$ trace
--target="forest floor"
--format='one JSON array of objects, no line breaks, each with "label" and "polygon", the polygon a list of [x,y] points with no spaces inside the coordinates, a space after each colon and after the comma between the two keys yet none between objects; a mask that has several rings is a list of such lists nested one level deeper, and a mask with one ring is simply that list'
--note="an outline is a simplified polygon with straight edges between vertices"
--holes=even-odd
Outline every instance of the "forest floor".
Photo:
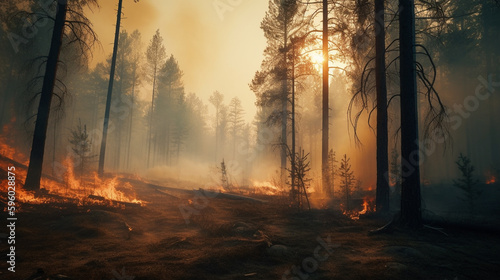
[{"label": "forest floor", "polygon": [[[139,199],[148,202],[140,207],[117,207],[98,205],[78,206],[70,203],[24,204],[17,214],[16,231],[16,273],[7,272],[7,249],[5,225],[0,231],[3,236],[0,245],[0,279],[35,279],[37,275],[44,275],[44,279],[115,279],[119,280],[164,279],[330,279],[433,279],[443,280],[500,279],[500,237],[498,233],[450,228],[442,229],[447,235],[428,229],[417,232],[397,231],[389,234],[367,235],[369,231],[383,225],[385,221],[363,216],[358,220],[352,220],[337,211],[327,210],[315,210],[298,213],[274,201],[272,197],[258,197],[268,201],[235,200],[222,196],[209,197],[203,192],[182,192],[159,188],[133,179],[132,183]],[[189,187],[181,183],[169,182],[170,187]]]}]

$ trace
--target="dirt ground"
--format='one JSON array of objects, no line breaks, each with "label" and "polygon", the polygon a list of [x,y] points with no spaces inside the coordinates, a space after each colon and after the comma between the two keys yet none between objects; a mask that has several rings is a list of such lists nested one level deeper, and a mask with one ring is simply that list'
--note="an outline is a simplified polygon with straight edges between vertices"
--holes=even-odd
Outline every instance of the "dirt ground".
[{"label": "dirt ground", "polygon": [[[447,236],[437,231],[426,229],[418,232],[398,231],[388,234],[368,235],[369,230],[382,226],[386,221],[363,216],[358,220],[352,220],[333,210],[315,210],[298,213],[285,207],[273,197],[258,197],[268,202],[238,200],[211,193],[191,191],[175,191],[132,180],[139,199],[148,202],[141,207],[117,207],[97,205],[78,206],[70,203],[23,205],[17,216],[16,233],[16,273],[7,272],[7,247],[4,227],[0,232],[4,234],[0,244],[0,279],[33,279],[42,275],[41,279],[110,279],[190,279],[399,279],[459,279],[500,279],[500,237],[498,233],[450,228],[443,229]],[[167,186],[178,187],[174,181]],[[5,215],[0,219],[5,222]]]}]

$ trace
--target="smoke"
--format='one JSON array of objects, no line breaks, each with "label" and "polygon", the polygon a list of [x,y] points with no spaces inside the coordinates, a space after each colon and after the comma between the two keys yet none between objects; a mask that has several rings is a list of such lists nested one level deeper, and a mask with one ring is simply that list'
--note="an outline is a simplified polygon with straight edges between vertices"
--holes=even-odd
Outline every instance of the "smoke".
[{"label": "smoke", "polygon": [[173,180],[188,182],[194,184],[170,186],[170,187],[193,188],[198,188],[208,183],[213,183],[214,186],[219,182],[209,182],[213,176],[215,171],[215,165],[198,160],[194,160],[186,158],[180,158],[178,163],[174,166],[169,166],[163,165],[154,167],[144,171],[144,177],[154,181],[163,182],[169,182]]}]

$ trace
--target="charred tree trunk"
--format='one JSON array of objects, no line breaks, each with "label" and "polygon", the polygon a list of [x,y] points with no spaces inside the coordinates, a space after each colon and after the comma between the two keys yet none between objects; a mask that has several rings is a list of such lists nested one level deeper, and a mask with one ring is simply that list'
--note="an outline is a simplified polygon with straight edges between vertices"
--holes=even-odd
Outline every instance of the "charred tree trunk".
[{"label": "charred tree trunk", "polygon": [[376,159],[377,163],[377,175],[376,198],[376,212],[387,212],[389,209],[389,183],[387,175],[388,171],[388,126],[387,103],[386,70],[385,55],[385,45],[384,0],[375,0],[375,18],[376,58],[375,62],[376,78],[377,106],[377,155]]},{"label": "charred tree trunk", "polygon": [[322,110],[322,178],[323,190],[327,190],[328,179],[327,181],[328,175],[327,176],[328,171],[329,135],[329,68],[328,37],[328,0],[323,0],[323,71]]},{"label": "charred tree trunk", "polygon": [[103,127],[103,134],[101,144],[99,159],[98,173],[101,177],[104,172],[104,167],[106,147],[107,134],[108,130],[110,110],[112,95],[113,86],[117,55],[119,38],[120,30],[121,19],[122,9],[122,4],[123,0],[119,0],[118,7],[116,27],[115,34],[113,52],[111,65],[109,82],[108,89],[105,112]]},{"label": "charred tree trunk", "polygon": [[401,214],[399,222],[403,225],[414,229],[422,227],[421,199],[420,184],[418,129],[417,90],[415,55],[415,25],[414,0],[399,0],[400,12],[399,22],[400,50],[400,83],[401,105],[401,145],[402,167],[402,175]]},{"label": "charred tree trunk", "polygon": [[67,1],[58,1],[56,15],[49,54],[47,59],[45,72],[37,115],[28,170],[25,185],[25,189],[35,190],[39,190],[45,148],[46,137],[52,97],[57,74],[58,62],[61,48],[67,9]]}]

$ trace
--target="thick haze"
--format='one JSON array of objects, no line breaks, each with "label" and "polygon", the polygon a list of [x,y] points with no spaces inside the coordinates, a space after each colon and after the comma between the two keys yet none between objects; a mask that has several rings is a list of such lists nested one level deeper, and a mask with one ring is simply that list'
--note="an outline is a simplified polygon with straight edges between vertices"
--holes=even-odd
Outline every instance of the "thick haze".
[{"label": "thick haze", "polygon": [[[266,41],[260,28],[260,23],[267,8],[267,1],[242,1],[227,11],[217,10],[214,6],[215,1],[141,0],[138,4],[130,0],[124,1],[122,28],[130,32],[137,29],[141,32],[145,49],[154,33],[158,28],[163,37],[167,55],[173,54],[178,61],[180,66],[184,73],[184,81],[186,92],[194,92],[208,104],[208,97],[216,89],[225,95],[225,101],[229,102],[232,97],[237,96],[241,99],[245,110],[245,119],[251,122],[256,111],[255,103],[255,96],[250,90],[248,86],[252,79],[255,71],[259,69]],[[88,15],[94,26],[102,46],[94,51],[93,65],[103,60],[112,50],[113,37],[115,28],[117,1],[100,1],[100,9],[96,9]],[[148,91],[143,91],[144,97],[149,99]],[[239,1],[221,1],[225,3]]]}]

